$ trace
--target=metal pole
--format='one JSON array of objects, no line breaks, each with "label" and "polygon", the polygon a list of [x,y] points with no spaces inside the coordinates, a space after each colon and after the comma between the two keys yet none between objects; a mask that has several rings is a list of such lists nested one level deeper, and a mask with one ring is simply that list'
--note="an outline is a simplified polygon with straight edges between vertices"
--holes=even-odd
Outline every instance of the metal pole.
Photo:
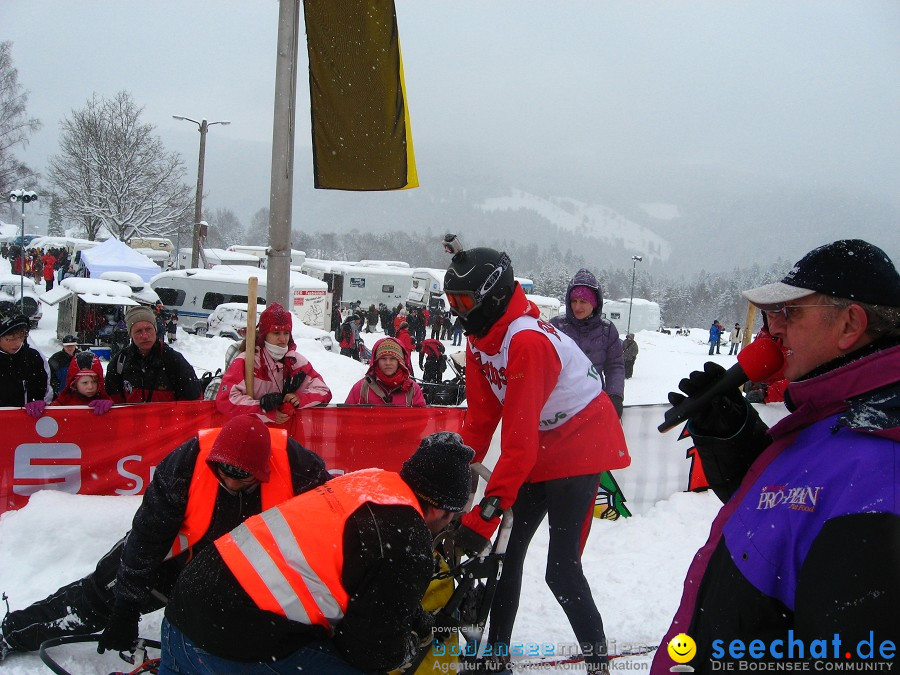
[{"label": "metal pole", "polygon": [[629,308],[629,313],[626,334],[630,334],[630,325],[632,312],[634,291],[635,282],[635,278],[636,264],[637,260],[633,257],[633,273],[632,280],[630,301]]},{"label": "metal pole", "polygon": [[200,242],[200,226],[202,211],[202,197],[204,174],[206,137],[208,126],[206,119],[202,119],[198,126],[200,137],[200,143],[198,165],[198,173],[195,202],[195,208],[193,229],[192,246],[191,267],[195,268],[198,266]]},{"label": "metal pole", "polygon": [[25,263],[25,244],[24,240],[25,232],[25,203],[23,195],[21,210],[21,240],[22,244],[20,250],[21,265],[20,270],[22,274],[20,277],[20,310],[23,316],[25,314],[24,305],[24,285]]},{"label": "metal pole", "polygon": [[292,214],[292,202],[297,59],[299,4],[298,0],[280,0],[276,63],[270,198],[269,246],[267,265],[267,305],[276,301],[292,311],[292,302],[288,302],[290,264],[290,234]]}]

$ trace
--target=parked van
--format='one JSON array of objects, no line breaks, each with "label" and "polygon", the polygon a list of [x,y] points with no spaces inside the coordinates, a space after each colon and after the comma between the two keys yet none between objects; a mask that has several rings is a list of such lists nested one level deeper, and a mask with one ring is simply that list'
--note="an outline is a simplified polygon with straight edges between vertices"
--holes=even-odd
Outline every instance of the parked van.
[{"label": "parked van", "polygon": [[[158,274],[151,279],[150,285],[156,292],[167,310],[178,310],[180,326],[190,333],[205,332],[207,325],[207,317],[220,305],[226,303],[248,303],[247,290],[249,277],[256,276],[258,280],[258,304],[266,305],[266,272],[246,267],[228,267],[223,266],[210,270],[200,269],[174,270]],[[291,310],[306,325],[325,329],[331,310],[326,283],[296,272],[291,272],[290,283]]]},{"label": "parked van", "polygon": [[547,321],[559,315],[561,304],[558,299],[550,297],[526,293],[526,298],[539,308],[540,316],[540,320]]},{"label": "parked van", "polygon": [[130,247],[136,249],[143,248],[172,253],[175,249],[173,244],[170,239],[158,237],[133,237],[127,242]]},{"label": "parked van", "polygon": [[172,258],[172,254],[163,250],[150,249],[144,248],[137,248],[136,251],[144,255],[160,267],[160,271],[166,271],[171,268]]},{"label": "parked van", "polygon": [[603,300],[602,315],[612,321],[616,327],[620,335],[624,337],[629,327],[629,310],[630,312],[630,332],[635,333],[642,330],[658,331],[661,326],[661,312],[658,303],[634,297],[632,305],[629,298],[624,298],[617,301],[613,300]]},{"label": "parked van", "polygon": [[446,269],[428,268],[414,268],[411,280],[411,287],[406,300],[406,306],[413,307],[435,309],[439,304],[441,308],[447,305],[444,299],[443,284]]},{"label": "parked van", "polygon": [[345,308],[359,303],[364,307],[383,303],[389,307],[393,307],[406,301],[412,284],[413,268],[389,265],[387,261],[369,261],[379,263],[375,265],[364,265],[352,262],[323,260],[307,258],[301,268],[304,273],[326,282],[328,290],[332,292],[334,302]]},{"label": "parked van", "polygon": [[[212,269],[215,265],[246,266],[258,269],[261,267],[261,261],[257,256],[244,253],[234,252],[216,248],[204,248],[201,253],[199,263],[204,269]],[[192,254],[192,248],[181,248],[178,253],[176,269],[190,269]]]},{"label": "parked van", "polygon": [[[269,246],[236,245],[232,245],[225,249],[229,252],[253,255],[260,260],[259,266],[263,268],[267,268],[267,261]],[[300,267],[306,259],[306,254],[302,251],[291,249],[290,267]]]}]

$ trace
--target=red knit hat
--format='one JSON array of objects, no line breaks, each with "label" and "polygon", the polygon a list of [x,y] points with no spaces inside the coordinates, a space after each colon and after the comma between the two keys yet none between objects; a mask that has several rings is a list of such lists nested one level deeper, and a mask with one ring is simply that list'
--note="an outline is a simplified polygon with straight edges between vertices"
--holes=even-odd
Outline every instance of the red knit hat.
[{"label": "red knit hat", "polygon": [[228,421],[222,428],[215,440],[206,461],[212,470],[216,471],[215,464],[220,463],[229,465],[250,473],[261,482],[268,482],[270,473],[271,441],[269,431],[265,424],[256,415],[240,415]]},{"label": "red knit hat", "polygon": [[[264,341],[267,334],[274,331],[286,331],[291,334],[292,328],[292,318],[291,313],[278,303],[273,303],[264,310],[260,316],[258,326],[259,340]],[[293,345],[292,337],[289,344]]]}]

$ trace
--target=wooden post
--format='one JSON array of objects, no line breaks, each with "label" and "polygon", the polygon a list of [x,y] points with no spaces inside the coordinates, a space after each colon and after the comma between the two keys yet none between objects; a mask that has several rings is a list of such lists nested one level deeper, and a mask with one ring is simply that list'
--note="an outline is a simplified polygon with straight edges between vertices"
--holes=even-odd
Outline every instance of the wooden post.
[{"label": "wooden post", "polygon": [[253,372],[255,359],[256,317],[256,312],[258,288],[258,277],[250,277],[248,281],[248,287],[247,302],[248,300],[247,323],[245,338],[245,370],[244,374],[246,394],[252,398],[254,395],[254,376]]}]

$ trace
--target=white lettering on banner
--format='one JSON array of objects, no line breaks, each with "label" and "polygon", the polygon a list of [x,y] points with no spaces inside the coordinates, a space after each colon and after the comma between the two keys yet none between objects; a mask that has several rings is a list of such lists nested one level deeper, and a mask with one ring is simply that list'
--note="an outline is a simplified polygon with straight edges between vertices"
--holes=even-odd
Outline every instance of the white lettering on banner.
[{"label": "white lettering on banner", "polygon": [[[117,470],[120,475],[128,480],[133,481],[135,485],[132,489],[127,490],[119,488],[115,489],[115,493],[121,495],[139,495],[143,490],[144,485],[143,478],[139,475],[127,471],[125,467],[126,462],[133,460],[139,462],[143,459],[140,455],[130,455],[125,457],[120,458],[117,463]],[[151,467],[151,479],[154,471],[155,467]]]},{"label": "white lettering on banner", "polygon": [[[52,489],[77,495],[81,488],[81,468],[82,450],[78,445],[71,443],[24,443],[15,448],[13,472],[13,493],[22,496],[29,496],[42,489]],[[61,463],[60,460],[75,460],[71,463]]]}]

